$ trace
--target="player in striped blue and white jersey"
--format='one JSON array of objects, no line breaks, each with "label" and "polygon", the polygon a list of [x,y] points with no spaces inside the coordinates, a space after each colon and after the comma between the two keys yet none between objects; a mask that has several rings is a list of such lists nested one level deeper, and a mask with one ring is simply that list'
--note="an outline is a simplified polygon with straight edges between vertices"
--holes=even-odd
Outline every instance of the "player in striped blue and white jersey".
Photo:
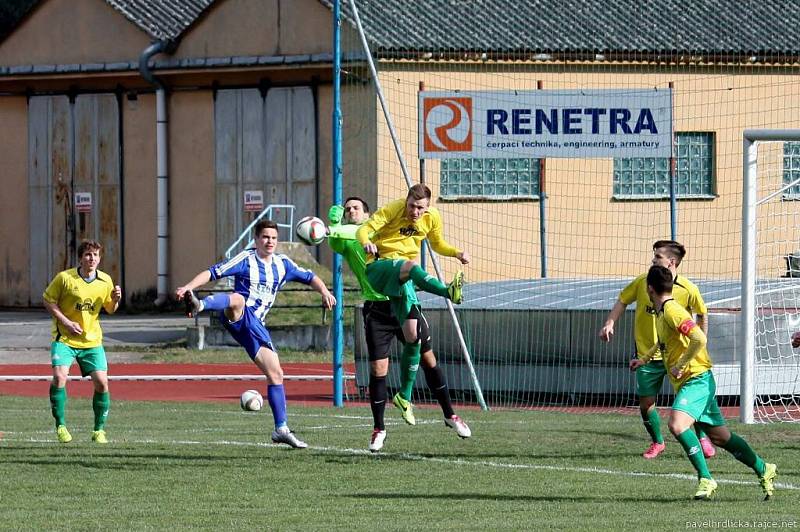
[{"label": "player in striped blue and white jersey", "polygon": [[[283,374],[275,347],[263,320],[270,309],[280,288],[287,282],[294,281],[309,285],[321,295],[323,305],[330,310],[337,302],[322,281],[311,271],[297,266],[289,257],[275,252],[278,242],[278,228],[276,223],[268,220],[262,220],[255,225],[254,232],[255,248],[246,250],[231,259],[219,263],[199,273],[188,283],[176,289],[176,296],[185,302],[188,317],[194,316],[204,310],[216,310],[223,325],[245,350],[256,365],[265,375],[268,383],[266,395],[274,417],[275,429],[272,433],[272,442],[285,443],[296,448],[306,448],[306,444],[295,436],[288,428]],[[234,276],[234,292],[209,295],[201,301],[194,296],[193,290],[209,281]]]}]

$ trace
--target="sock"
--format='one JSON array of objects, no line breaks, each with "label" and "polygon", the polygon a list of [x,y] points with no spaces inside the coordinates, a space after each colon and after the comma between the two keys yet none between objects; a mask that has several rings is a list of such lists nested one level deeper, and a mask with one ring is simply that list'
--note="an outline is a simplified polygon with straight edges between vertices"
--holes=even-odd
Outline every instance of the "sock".
[{"label": "sock", "polygon": [[282,384],[279,385],[271,384],[267,388],[267,394],[268,400],[273,416],[276,430],[277,429],[287,426],[286,401],[284,385]]},{"label": "sock", "polygon": [[706,460],[704,456],[698,439],[694,430],[691,427],[675,437],[682,446],[694,468],[697,472],[699,477],[711,479],[712,477],[707,467]]},{"label": "sock", "polygon": [[103,430],[105,425],[110,405],[110,393],[108,392],[101,393],[95,392],[93,396],[93,400],[92,402],[94,414],[94,430],[96,431]]},{"label": "sock", "polygon": [[55,420],[56,428],[60,425],[66,425],[65,420],[65,414],[67,399],[66,387],[58,388],[51,384],[49,393],[51,406],[51,411]]},{"label": "sock", "polygon": [[201,300],[201,310],[223,310],[229,307],[230,303],[230,295],[226,293],[221,293],[217,294],[212,294],[206,297]]},{"label": "sock", "polygon": [[401,384],[399,392],[401,396],[406,400],[411,401],[413,386],[415,382],[421,354],[420,353],[421,345],[418,340],[412,344],[408,344],[404,343],[401,358]]},{"label": "sock", "polygon": [[447,285],[444,284],[434,276],[430,275],[419,266],[415,264],[409,272],[409,277],[413,280],[415,285],[424,291],[427,292],[444,297],[448,297]]},{"label": "sock", "polygon": [[653,442],[663,444],[664,442],[662,433],[660,427],[660,417],[656,407],[650,409],[643,418],[643,423]]},{"label": "sock", "polygon": [[386,376],[371,376],[369,382],[370,405],[372,412],[374,423],[374,429],[385,430],[384,417],[387,395],[386,380]]},{"label": "sock", "polygon": [[697,424],[695,424],[695,431],[698,438],[698,440],[708,437],[701,427]]},{"label": "sock", "polygon": [[731,432],[731,437],[722,447],[731,454],[739,461],[754,470],[759,477],[763,476],[765,469],[765,464],[763,460],[750,446],[746,441],[735,433]]},{"label": "sock", "polygon": [[438,365],[431,368],[423,365],[423,369],[428,387],[436,398],[441,408],[445,418],[451,418],[454,414],[453,408],[450,400],[448,387],[444,380],[444,376],[441,369]]}]

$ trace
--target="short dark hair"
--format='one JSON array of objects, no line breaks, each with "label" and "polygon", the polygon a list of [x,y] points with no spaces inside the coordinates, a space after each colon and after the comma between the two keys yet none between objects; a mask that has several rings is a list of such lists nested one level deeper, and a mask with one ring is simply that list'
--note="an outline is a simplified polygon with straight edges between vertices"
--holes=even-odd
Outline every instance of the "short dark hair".
[{"label": "short dark hair", "polygon": [[649,270],[647,276],[647,284],[659,295],[673,292],[672,291],[674,281],[672,272],[668,268],[661,266],[652,266]]},{"label": "short dark hair", "polygon": [[370,212],[369,206],[367,202],[362,198],[357,196],[350,196],[345,200],[343,205],[352,200],[356,200],[362,203],[362,205],[364,212]]},{"label": "short dark hair", "polygon": [[266,219],[262,219],[255,225],[254,230],[254,236],[259,236],[264,229],[267,228],[278,230],[278,226],[276,222]]},{"label": "short dark hair", "polygon": [[663,248],[675,259],[676,265],[679,265],[686,254],[686,250],[684,246],[678,242],[673,240],[658,240],[653,245],[653,250]]},{"label": "short dark hair", "polygon": [[101,244],[97,241],[93,240],[83,240],[77,250],[77,254],[80,259],[86,251],[96,251],[101,254],[103,248]]},{"label": "short dark hair", "polygon": [[431,200],[431,190],[425,185],[420,183],[412,186],[409,190],[407,195],[407,199],[412,198],[416,200],[426,199]]}]

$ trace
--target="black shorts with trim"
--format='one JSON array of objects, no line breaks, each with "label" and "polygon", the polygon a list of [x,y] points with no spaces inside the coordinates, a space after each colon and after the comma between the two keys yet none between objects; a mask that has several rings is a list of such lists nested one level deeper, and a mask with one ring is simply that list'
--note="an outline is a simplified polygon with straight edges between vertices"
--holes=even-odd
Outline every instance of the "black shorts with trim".
[{"label": "black shorts with trim", "polygon": [[[368,361],[374,361],[388,358],[394,341],[403,341],[402,327],[392,312],[390,301],[365,301],[362,311],[364,321],[365,333],[368,350]],[[420,308],[416,305],[409,317],[417,317],[417,335],[421,342],[421,352],[423,353],[432,349],[431,344],[431,337],[428,323]]]}]

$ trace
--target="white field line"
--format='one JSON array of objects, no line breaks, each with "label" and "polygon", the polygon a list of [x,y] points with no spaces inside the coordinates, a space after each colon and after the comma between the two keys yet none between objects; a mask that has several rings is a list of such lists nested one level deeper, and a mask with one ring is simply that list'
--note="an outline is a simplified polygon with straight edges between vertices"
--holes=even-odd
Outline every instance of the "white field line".
[{"label": "white field line", "polygon": [[[509,463],[494,461],[441,458],[425,456],[409,453],[393,453],[389,452],[373,453],[365,449],[359,449],[317,446],[310,445],[307,449],[319,452],[346,455],[353,455],[400,458],[409,461],[437,463],[461,466],[473,466],[499,469],[522,470],[540,470],[558,472],[584,473],[594,475],[655,478],[696,481],[696,475],[692,475],[673,473],[652,473],[637,471],[624,471],[593,467],[580,467],[558,466],[530,463]],[[184,446],[206,446],[211,445],[257,447],[268,448],[283,448],[285,445],[262,442],[246,442],[225,440],[213,441],[173,440],[164,440],[144,439],[142,440],[125,440],[124,444],[150,444]],[[721,484],[738,485],[757,485],[756,479],[748,481],[716,478],[717,482]],[[22,438],[23,439],[6,439],[5,441],[54,444],[54,439],[43,440]],[[775,486],[780,489],[791,490],[800,490],[800,486],[788,483],[776,482]]]}]

